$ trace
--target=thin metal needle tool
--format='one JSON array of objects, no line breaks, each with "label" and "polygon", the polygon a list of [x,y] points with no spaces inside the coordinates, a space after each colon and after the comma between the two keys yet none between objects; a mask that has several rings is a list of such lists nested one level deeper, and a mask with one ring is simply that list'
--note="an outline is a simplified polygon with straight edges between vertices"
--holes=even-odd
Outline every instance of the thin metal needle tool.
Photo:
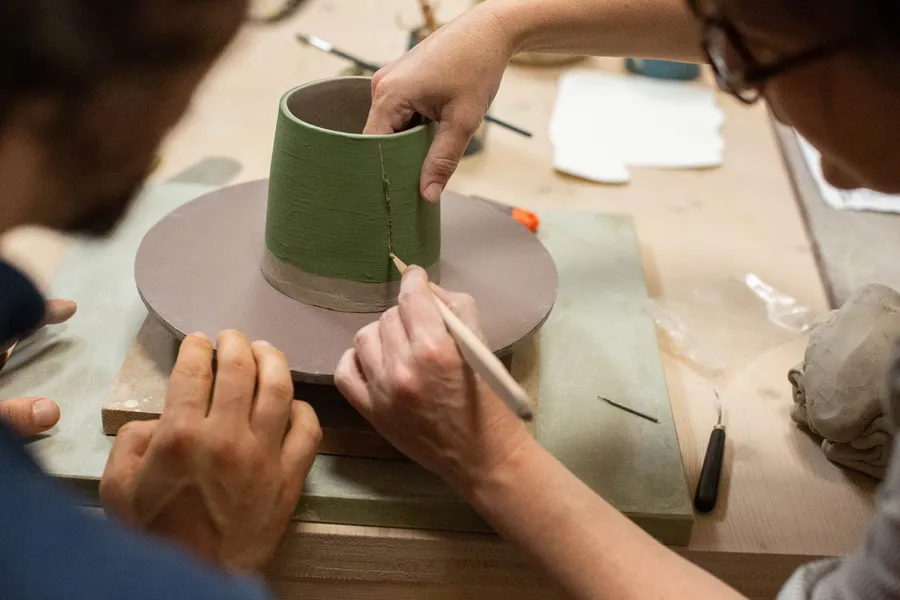
[{"label": "thin metal needle tool", "polygon": [[598,396],[598,398],[619,409],[627,412],[650,421],[654,423],[659,423],[657,418],[623,405],[601,396]]}]

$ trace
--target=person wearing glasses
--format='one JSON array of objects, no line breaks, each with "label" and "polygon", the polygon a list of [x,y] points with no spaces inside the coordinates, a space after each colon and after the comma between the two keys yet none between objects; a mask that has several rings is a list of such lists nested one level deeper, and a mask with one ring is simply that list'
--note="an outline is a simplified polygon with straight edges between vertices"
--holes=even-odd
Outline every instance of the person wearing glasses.
[{"label": "person wearing glasses", "polygon": [[[900,192],[900,1],[885,0],[486,0],[445,26],[373,77],[373,103],[365,130],[372,135],[400,131],[416,112],[434,121],[439,127],[422,171],[421,190],[425,199],[436,202],[494,97],[510,57],[519,50],[710,62],[722,89],[748,104],[764,98],[780,120],[794,127],[821,152],[824,174],[838,187],[866,187],[887,192]],[[670,598],[725,600],[740,597],[736,591],[661,545],[580,482],[528,435],[523,424],[466,368],[433,303],[427,302],[426,274],[411,268],[404,277],[399,306],[386,312],[381,320],[361,330],[338,366],[335,382],[347,398],[391,443],[453,485],[500,534],[523,549],[573,599]],[[781,591],[781,599],[900,599],[900,457],[897,453],[882,488],[875,516],[858,551],[846,557],[812,563],[798,570]],[[885,356],[891,363],[887,413],[900,422],[900,359]],[[478,328],[476,308],[470,298],[455,297],[455,309],[472,328]]]},{"label": "person wearing glasses", "polygon": [[[119,431],[99,488],[107,519],[78,508],[87,503],[43,472],[22,440],[57,422],[58,406],[27,398],[0,403],[0,598],[5,600],[120,599],[248,600],[270,598],[261,576],[287,529],[322,434],[311,406],[293,399],[291,375],[284,356],[271,345],[228,330],[217,337],[215,365],[212,341],[197,333],[185,337],[168,384],[163,416],[159,420],[128,424]],[[105,236],[123,216],[154,161],[159,142],[185,111],[196,86],[245,20],[248,4],[241,0],[206,2],[155,0],[105,2],[81,0],[3,0],[0,9],[0,234],[21,225],[39,225],[74,234]],[[0,364],[40,326],[72,318],[74,304],[46,301],[23,273],[0,259]]]}]

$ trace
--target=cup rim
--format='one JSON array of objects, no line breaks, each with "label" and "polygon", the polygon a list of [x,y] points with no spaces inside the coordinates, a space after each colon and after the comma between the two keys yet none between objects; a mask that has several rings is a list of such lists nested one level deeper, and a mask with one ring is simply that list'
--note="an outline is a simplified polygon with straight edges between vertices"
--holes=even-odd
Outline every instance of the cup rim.
[{"label": "cup rim", "polygon": [[364,76],[337,76],[335,77],[327,77],[307,82],[290,89],[283,94],[279,102],[279,108],[281,113],[290,120],[295,123],[314,130],[339,136],[357,139],[377,140],[398,139],[416,134],[425,129],[429,123],[423,123],[404,131],[388,134],[371,135],[343,132],[318,126],[296,117],[287,106],[288,99],[295,93],[305,88],[331,81],[340,80],[363,80],[371,82],[372,78]]}]

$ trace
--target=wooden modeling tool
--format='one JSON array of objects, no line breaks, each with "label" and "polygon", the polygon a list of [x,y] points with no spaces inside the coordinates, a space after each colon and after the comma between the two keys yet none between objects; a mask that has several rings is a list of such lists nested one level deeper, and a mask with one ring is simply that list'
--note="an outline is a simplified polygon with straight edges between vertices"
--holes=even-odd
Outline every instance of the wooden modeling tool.
[{"label": "wooden modeling tool", "polygon": [[716,507],[721,472],[722,468],[726,436],[725,427],[723,423],[723,408],[721,399],[714,389],[717,403],[718,421],[711,433],[697,486],[694,503],[697,511],[701,513],[711,512]]},{"label": "wooden modeling tool", "polygon": [[[533,418],[530,398],[524,390],[509,373],[498,358],[494,355],[475,333],[464,324],[439,297],[432,295],[448,329],[460,347],[461,353],[471,368],[482,377],[515,414],[524,420],[529,421]],[[396,268],[403,274],[407,269],[407,265],[395,255],[390,254]]]},{"label": "wooden modeling tool", "polygon": [[434,15],[433,8],[428,0],[419,0],[420,8],[425,22],[425,26],[429,33],[433,33],[438,29],[438,25]]},{"label": "wooden modeling tool", "polygon": [[[315,36],[300,33],[295,36],[298,41],[327,53],[334,55],[354,63],[359,67],[367,71],[376,72],[382,67],[354,56],[342,50],[336,48],[330,43],[322,39]],[[533,137],[533,133],[487,114],[485,120],[507,129],[525,137]]]}]

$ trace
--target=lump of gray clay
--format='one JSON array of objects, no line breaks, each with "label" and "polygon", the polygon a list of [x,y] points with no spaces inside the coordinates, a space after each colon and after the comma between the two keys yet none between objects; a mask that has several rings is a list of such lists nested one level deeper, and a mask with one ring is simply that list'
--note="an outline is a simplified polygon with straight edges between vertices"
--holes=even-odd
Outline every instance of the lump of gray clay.
[{"label": "lump of gray clay", "polygon": [[793,420],[809,428],[811,432],[823,438],[822,448],[827,458],[838,464],[883,479],[890,456],[893,433],[886,410],[887,398],[887,371],[895,342],[900,339],[900,294],[886,286],[871,284],[858,289],[840,309],[831,312],[825,321],[813,328],[803,362],[788,372],[794,395]]}]

